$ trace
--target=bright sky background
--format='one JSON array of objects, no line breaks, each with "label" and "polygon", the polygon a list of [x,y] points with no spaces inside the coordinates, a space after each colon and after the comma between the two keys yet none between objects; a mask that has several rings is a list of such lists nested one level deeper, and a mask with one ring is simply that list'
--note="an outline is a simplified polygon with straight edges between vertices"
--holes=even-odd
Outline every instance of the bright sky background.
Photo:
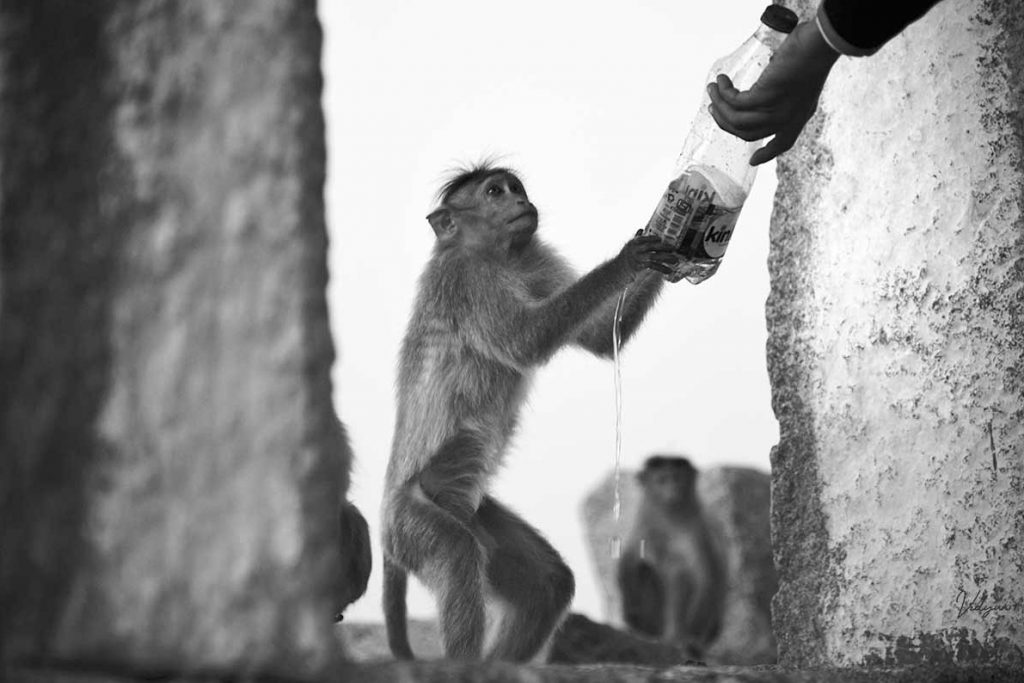
[{"label": "bright sky background", "polygon": [[[418,277],[432,247],[433,234],[425,219],[440,181],[452,166],[495,154],[519,171],[541,215],[540,234],[582,272],[617,253],[626,240],[646,223],[668,181],[713,60],[731,51],[753,32],[767,0],[593,2],[558,0],[494,3],[473,1],[321,0],[329,163],[327,199],[331,241],[329,302],[339,359],[334,374],[336,407],[350,434],[356,458],[350,497],[367,516],[374,539],[374,570],[368,594],[348,611],[349,620],[380,621],[379,504],[393,428],[396,359]],[[765,359],[768,225],[775,182],[773,163],[761,169],[718,274],[698,287],[684,282],[670,285],[623,355],[622,466],[632,469],[654,451],[688,454],[699,468],[725,464],[767,468],[779,432],[771,407]],[[582,497],[614,466],[615,422],[613,365],[568,349],[537,372],[519,432],[496,486],[496,495],[542,531],[567,560],[577,576],[576,610],[600,619],[599,593],[587,555],[579,513]],[[434,614],[433,600],[419,585],[411,585],[410,616]]]}]

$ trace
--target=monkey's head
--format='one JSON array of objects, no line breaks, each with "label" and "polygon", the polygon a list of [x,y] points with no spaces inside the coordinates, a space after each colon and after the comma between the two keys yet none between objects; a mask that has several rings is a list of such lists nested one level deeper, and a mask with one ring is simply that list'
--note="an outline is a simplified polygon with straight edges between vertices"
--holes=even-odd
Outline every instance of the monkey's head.
[{"label": "monkey's head", "polygon": [[459,173],[446,183],[440,191],[440,206],[427,216],[439,243],[445,246],[461,246],[473,249],[520,249],[530,243],[538,224],[538,211],[529,199],[521,180],[510,169],[483,164]]},{"label": "monkey's head", "polygon": [[694,500],[697,471],[686,457],[656,455],[647,459],[642,470],[636,476],[647,495],[667,506],[684,505]]}]

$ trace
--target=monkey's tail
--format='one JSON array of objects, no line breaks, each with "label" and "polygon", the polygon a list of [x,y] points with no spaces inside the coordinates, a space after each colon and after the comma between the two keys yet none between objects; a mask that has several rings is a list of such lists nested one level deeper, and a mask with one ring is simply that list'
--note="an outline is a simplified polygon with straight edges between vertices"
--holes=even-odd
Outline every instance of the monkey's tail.
[{"label": "monkey's tail", "polygon": [[384,577],[383,592],[383,603],[387,635],[390,649],[397,659],[412,660],[414,656],[408,639],[406,602],[407,586],[407,572],[401,567],[385,555],[383,562]]}]

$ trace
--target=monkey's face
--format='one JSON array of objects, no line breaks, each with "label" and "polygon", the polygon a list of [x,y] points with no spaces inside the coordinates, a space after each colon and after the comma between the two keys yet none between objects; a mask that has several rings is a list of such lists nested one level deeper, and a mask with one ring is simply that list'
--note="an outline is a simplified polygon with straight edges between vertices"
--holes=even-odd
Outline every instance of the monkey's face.
[{"label": "monkey's face", "polygon": [[538,221],[538,211],[530,201],[520,180],[513,174],[502,172],[490,175],[479,183],[466,189],[472,195],[468,198],[476,207],[479,214],[497,234],[493,237],[503,240],[507,239],[512,247],[520,248],[528,244],[537,229]]},{"label": "monkey's face", "polygon": [[667,506],[672,506],[689,502],[693,498],[696,478],[696,471],[689,462],[681,458],[662,459],[658,458],[659,462],[649,462],[644,469],[637,477],[648,495]]}]

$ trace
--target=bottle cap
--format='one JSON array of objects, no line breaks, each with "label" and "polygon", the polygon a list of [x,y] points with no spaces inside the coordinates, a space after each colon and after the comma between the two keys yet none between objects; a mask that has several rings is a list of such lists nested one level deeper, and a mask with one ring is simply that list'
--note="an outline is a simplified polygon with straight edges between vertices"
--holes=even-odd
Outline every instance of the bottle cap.
[{"label": "bottle cap", "polygon": [[773,29],[788,34],[794,29],[798,22],[798,16],[791,10],[778,4],[774,4],[767,6],[761,17],[761,22]]}]

